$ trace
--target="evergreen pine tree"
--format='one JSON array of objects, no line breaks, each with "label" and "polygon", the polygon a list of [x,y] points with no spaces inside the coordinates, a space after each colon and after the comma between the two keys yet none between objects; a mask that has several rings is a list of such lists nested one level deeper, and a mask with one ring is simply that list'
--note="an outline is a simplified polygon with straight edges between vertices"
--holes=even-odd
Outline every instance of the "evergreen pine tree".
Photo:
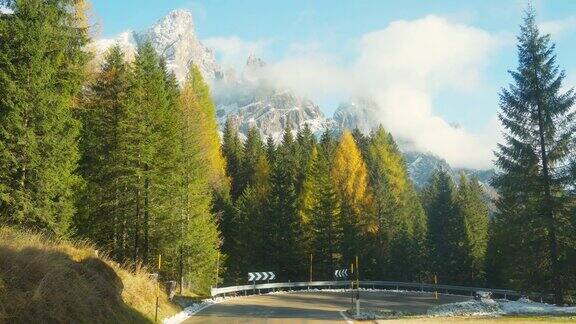
[{"label": "evergreen pine tree", "polygon": [[[131,229],[130,233],[133,249],[133,257],[149,263],[159,253],[165,252],[168,233],[179,232],[178,222],[181,212],[178,208],[180,197],[176,194],[181,174],[179,167],[180,146],[179,113],[176,107],[169,104],[176,101],[167,85],[167,76],[154,49],[150,43],[144,43],[139,49],[134,65],[130,91],[125,109],[119,124],[118,143],[120,154],[118,158],[123,173],[118,179],[119,185],[124,188],[122,202],[131,213]],[[171,255],[177,258],[177,252]]]},{"label": "evergreen pine tree", "polygon": [[246,139],[243,146],[242,161],[237,181],[238,188],[241,192],[249,185],[253,185],[254,181],[255,169],[260,158],[265,154],[264,149],[264,144],[261,139],[259,132],[256,128],[253,127],[248,130]]},{"label": "evergreen pine tree", "polygon": [[443,170],[439,170],[433,176],[428,187],[425,189],[424,196],[425,206],[428,217],[428,227],[430,250],[431,263],[433,271],[437,275],[439,282],[449,284],[465,284],[467,276],[466,269],[469,269],[468,247],[467,245],[465,221],[457,207],[456,200],[456,193],[453,182],[449,174]]},{"label": "evergreen pine tree", "polygon": [[319,149],[328,159],[330,163],[330,165],[332,165],[336,149],[338,143],[332,131],[327,129],[322,133],[319,143]]},{"label": "evergreen pine tree", "polygon": [[549,35],[541,35],[536,23],[534,10],[528,9],[518,39],[518,69],[510,72],[515,82],[501,92],[499,117],[507,132],[496,153],[496,164],[502,171],[493,182],[499,193],[494,234],[502,237],[501,242],[505,245],[498,247],[506,258],[503,271],[506,281],[515,288],[538,289],[548,288],[554,291],[556,302],[562,302],[564,287],[562,272],[563,249],[569,237],[564,231],[570,227],[561,225],[569,223],[566,207],[567,198],[566,187],[572,185],[564,167],[567,162],[576,137],[574,124],[575,112],[574,108],[575,95],[573,91],[562,92],[562,85],[565,75],[558,67]]},{"label": "evergreen pine tree", "polygon": [[270,165],[272,165],[273,164],[275,160],[276,146],[272,137],[270,136],[268,136],[266,142],[266,149],[265,147],[266,152],[266,156]]},{"label": "evergreen pine tree", "polygon": [[387,276],[400,280],[413,280],[423,270],[422,263],[424,252],[424,245],[422,241],[426,233],[425,224],[425,217],[421,206],[407,172],[404,160],[392,137],[380,126],[367,140],[360,136],[360,141],[367,141],[366,147],[367,161],[370,177],[370,183],[374,196],[374,207],[378,224],[375,248],[373,254],[376,258],[374,262],[379,270],[375,274],[381,276]]},{"label": "evergreen pine tree", "polygon": [[268,206],[268,212],[264,221],[267,231],[265,242],[267,242],[265,255],[268,267],[274,267],[283,278],[290,280],[302,279],[305,267],[303,248],[303,238],[302,225],[298,216],[297,208],[296,173],[295,167],[297,163],[294,151],[296,147],[292,134],[290,126],[286,126],[281,146],[277,150],[275,161],[270,172],[270,194]]},{"label": "evergreen pine tree", "polygon": [[485,263],[488,238],[488,226],[489,220],[488,209],[482,197],[482,189],[475,176],[469,181],[463,173],[460,178],[457,194],[457,198],[458,210],[464,219],[466,230],[466,245],[468,249],[469,260],[468,264],[470,268],[467,280],[471,284],[480,284],[484,281],[486,265]]},{"label": "evergreen pine tree", "polygon": [[368,155],[368,153],[369,137],[365,135],[357,128],[356,128],[352,131],[352,135],[354,139],[364,158],[367,159]]},{"label": "evergreen pine tree", "polygon": [[297,146],[295,151],[297,155],[297,176],[296,183],[297,193],[300,194],[303,184],[305,177],[307,167],[309,163],[313,149],[316,144],[316,139],[307,123],[297,132],[296,141]]},{"label": "evergreen pine tree", "polygon": [[246,187],[236,203],[237,217],[234,223],[233,236],[234,246],[231,258],[232,270],[235,271],[236,278],[244,278],[247,272],[260,271],[264,267],[269,267],[272,265],[265,261],[272,251],[268,250],[270,235],[269,231],[270,221],[268,211],[268,203],[270,191],[269,176],[270,170],[267,159],[264,155],[260,155],[255,165],[251,183]]},{"label": "evergreen pine tree", "polygon": [[342,232],[341,223],[338,218],[340,214],[338,198],[330,177],[330,165],[327,157],[314,147],[308,165],[299,202],[299,209],[300,219],[303,225],[307,251],[313,255],[315,280],[327,280],[332,278],[333,269],[343,266],[339,247],[341,246]]},{"label": "evergreen pine tree", "polygon": [[230,178],[231,184],[231,194],[234,201],[241,193],[243,188],[240,184],[240,178],[241,166],[243,158],[243,152],[242,145],[238,136],[237,130],[231,119],[227,119],[223,131],[223,136],[222,149],[223,155],[226,161],[226,175]]},{"label": "evergreen pine tree", "polygon": [[88,40],[88,34],[80,7],[76,6],[77,2],[72,0],[44,1],[37,0],[25,1],[21,0],[3,2],[14,13],[0,16],[0,222],[19,225],[29,228],[45,230],[60,236],[70,235],[71,219],[75,211],[74,193],[80,184],[80,179],[75,173],[79,156],[77,141],[80,125],[73,115],[76,99],[83,83],[88,55],[84,50]]},{"label": "evergreen pine tree", "polygon": [[115,46],[110,49],[102,66],[93,83],[88,86],[82,101],[81,107],[77,112],[83,126],[80,139],[80,147],[81,155],[79,171],[85,182],[75,220],[78,235],[89,238],[99,246],[111,251],[113,257],[120,261],[126,257],[127,249],[126,233],[129,222],[127,218],[129,212],[123,208],[122,197],[123,188],[117,180],[123,174],[118,159],[121,155],[119,151],[119,127],[123,116],[129,89],[129,68],[124,59],[124,55],[119,47]]}]

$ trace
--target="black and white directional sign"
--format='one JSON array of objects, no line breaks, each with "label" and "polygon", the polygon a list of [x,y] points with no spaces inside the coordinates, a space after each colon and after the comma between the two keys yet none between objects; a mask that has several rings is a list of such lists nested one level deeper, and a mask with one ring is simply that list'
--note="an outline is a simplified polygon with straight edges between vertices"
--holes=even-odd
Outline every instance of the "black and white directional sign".
[{"label": "black and white directional sign", "polygon": [[348,277],[348,269],[341,269],[339,270],[335,270],[335,277],[338,278],[344,278]]},{"label": "black and white directional sign", "polygon": [[249,272],[248,275],[248,281],[250,282],[264,280],[274,280],[275,278],[275,273],[273,272]]}]

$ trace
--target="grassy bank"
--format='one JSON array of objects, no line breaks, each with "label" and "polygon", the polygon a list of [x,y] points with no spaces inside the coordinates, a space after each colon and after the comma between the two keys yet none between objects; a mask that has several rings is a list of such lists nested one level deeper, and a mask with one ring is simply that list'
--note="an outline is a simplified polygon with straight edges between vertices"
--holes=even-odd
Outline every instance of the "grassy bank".
[{"label": "grassy bank", "polygon": [[[48,323],[145,323],[154,321],[156,293],[155,283],[144,269],[129,270],[96,253],[93,247],[85,243],[53,240],[41,235],[8,228],[0,228],[0,322],[19,323],[43,322]],[[159,319],[169,316],[179,311],[178,307],[170,302],[165,293],[161,291],[160,300]]]}]

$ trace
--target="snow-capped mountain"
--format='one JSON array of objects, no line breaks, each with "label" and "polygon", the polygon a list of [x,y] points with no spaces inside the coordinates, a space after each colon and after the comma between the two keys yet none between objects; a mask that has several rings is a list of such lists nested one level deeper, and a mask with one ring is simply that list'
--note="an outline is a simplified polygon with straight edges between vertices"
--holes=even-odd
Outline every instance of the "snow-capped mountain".
[{"label": "snow-capped mountain", "polygon": [[96,55],[100,56],[111,46],[117,44],[124,50],[129,59],[133,57],[139,44],[149,40],[158,53],[165,58],[168,68],[173,71],[180,82],[184,81],[191,64],[196,64],[200,69],[204,77],[212,86],[214,99],[217,105],[218,120],[221,126],[229,118],[233,120],[241,133],[245,134],[250,127],[257,127],[263,137],[271,136],[276,140],[280,139],[287,124],[295,131],[308,124],[312,131],[319,134],[325,129],[335,127],[333,120],[325,118],[319,107],[309,99],[298,96],[289,89],[276,88],[273,82],[267,80],[264,73],[265,61],[253,55],[248,57],[246,65],[238,76],[234,70],[230,69],[224,73],[215,58],[213,51],[203,45],[197,36],[191,13],[186,10],[178,9],[171,12],[148,29],[139,32],[127,31],[112,39],[101,39],[95,43]]},{"label": "snow-capped mountain", "polygon": [[193,20],[192,15],[188,10],[178,9],[171,12],[148,29],[140,32],[127,31],[112,39],[104,39],[97,41],[95,45],[97,53],[102,53],[111,46],[117,44],[124,50],[129,58],[134,55],[138,45],[146,41],[150,41],[158,53],[166,59],[166,64],[175,74],[179,82],[183,82],[191,64],[197,64],[205,79],[211,82],[215,79],[222,77],[222,72],[220,67],[216,61],[213,51],[203,45],[197,37]]},{"label": "snow-capped mountain", "polygon": [[409,175],[417,189],[421,189],[427,186],[433,174],[438,170],[446,171],[457,184],[460,179],[460,175],[463,174],[469,179],[475,176],[483,190],[485,200],[491,213],[495,212],[496,208],[494,204],[494,200],[497,196],[496,190],[490,185],[491,181],[496,174],[495,169],[479,170],[464,168],[453,168],[444,160],[430,153],[426,153],[413,151],[403,152]]},{"label": "snow-capped mountain", "polygon": [[378,106],[372,99],[361,97],[356,97],[344,102],[340,103],[334,114],[333,118],[339,128],[344,130],[345,128],[352,129],[357,128],[364,133],[368,133],[372,130],[378,127],[378,123],[375,117],[378,110]]},{"label": "snow-capped mountain", "polygon": [[456,180],[456,175],[450,166],[445,160],[438,157],[433,154],[413,151],[404,152],[404,156],[410,178],[411,178],[417,188],[422,188],[426,186],[434,173],[438,170],[442,170],[448,172]]},{"label": "snow-capped mountain", "polygon": [[[214,52],[202,44],[197,36],[191,12],[177,8],[148,29],[139,32],[127,31],[112,39],[101,39],[92,44],[98,58],[111,46],[117,44],[125,51],[128,59],[133,58],[140,43],[150,41],[159,54],[165,58],[168,67],[173,71],[180,82],[184,81],[191,64],[196,64],[200,69],[204,77],[212,86],[212,94],[217,106],[218,123],[222,126],[227,119],[233,119],[242,135],[251,127],[256,127],[264,138],[270,136],[278,142],[281,138],[285,127],[289,124],[295,132],[307,123],[314,133],[318,135],[328,128],[339,132],[346,128],[351,129],[358,128],[366,134],[378,126],[378,105],[371,99],[356,97],[340,104],[332,118],[326,117],[318,105],[311,100],[297,95],[291,90],[276,86],[274,80],[267,79],[266,63],[261,59],[253,55],[248,57],[245,67],[238,73],[232,69],[223,72],[215,57]],[[476,174],[489,193],[489,181],[495,171],[465,170],[453,170],[446,161],[428,153],[409,151],[401,139],[396,139],[400,147],[406,150],[405,157],[409,173],[416,186],[420,188],[426,185],[436,169],[448,170],[456,180],[460,171],[470,175]]]},{"label": "snow-capped mountain", "polygon": [[134,32],[130,31],[126,31],[119,34],[116,38],[108,39],[100,39],[94,42],[92,45],[93,50],[95,53],[96,60],[99,61],[104,57],[106,51],[113,46],[118,45],[122,49],[126,56],[129,61],[132,61],[137,50],[137,44],[134,38]]},{"label": "snow-capped mountain", "polygon": [[277,142],[281,139],[284,130],[288,124],[295,132],[307,123],[314,134],[319,134],[327,128],[331,129],[336,126],[332,120],[325,117],[320,109],[320,107],[310,100],[296,95],[293,91],[276,87],[272,81],[267,79],[264,72],[265,64],[263,60],[251,54],[248,58],[246,65],[237,79],[234,71],[228,71],[225,78],[214,85],[214,96],[217,106],[217,113],[219,124],[223,125],[226,120],[230,119],[234,121],[240,133],[245,134],[250,127],[256,127],[263,138],[270,136]]}]

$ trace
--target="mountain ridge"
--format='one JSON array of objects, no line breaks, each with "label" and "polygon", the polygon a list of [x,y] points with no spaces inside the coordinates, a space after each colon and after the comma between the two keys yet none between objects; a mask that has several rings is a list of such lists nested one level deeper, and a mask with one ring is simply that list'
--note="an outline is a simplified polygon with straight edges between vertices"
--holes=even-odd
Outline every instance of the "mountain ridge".
[{"label": "mountain ridge", "polygon": [[[252,53],[248,56],[244,68],[237,74],[232,68],[224,73],[215,56],[214,51],[203,45],[197,36],[191,12],[184,9],[177,9],[172,11],[149,28],[139,32],[129,31],[119,34],[115,39],[103,39],[96,42],[95,47],[100,56],[109,47],[116,44],[123,48],[129,58],[134,56],[138,46],[145,41],[150,41],[156,50],[166,61],[168,68],[174,72],[178,80],[182,85],[191,64],[197,64],[203,76],[211,86],[213,96],[217,109],[217,119],[221,128],[228,118],[235,123],[242,138],[250,127],[256,127],[263,138],[270,137],[279,142],[288,124],[295,132],[306,124],[311,128],[314,134],[319,135],[326,130],[333,130],[339,132],[346,128],[353,129],[357,128],[366,134],[378,126],[376,115],[379,109],[377,104],[373,99],[362,97],[354,97],[340,103],[332,117],[325,116],[319,106],[308,98],[300,96],[290,89],[279,87],[268,76],[266,62]],[[494,192],[489,183],[494,174],[494,170],[482,170],[459,168],[453,168],[443,159],[430,153],[412,150],[400,139],[396,139],[404,155],[409,174],[418,189],[424,187],[436,170],[446,170],[456,181],[459,172],[464,172],[467,176],[482,174],[483,178],[479,179],[488,192]]]}]

